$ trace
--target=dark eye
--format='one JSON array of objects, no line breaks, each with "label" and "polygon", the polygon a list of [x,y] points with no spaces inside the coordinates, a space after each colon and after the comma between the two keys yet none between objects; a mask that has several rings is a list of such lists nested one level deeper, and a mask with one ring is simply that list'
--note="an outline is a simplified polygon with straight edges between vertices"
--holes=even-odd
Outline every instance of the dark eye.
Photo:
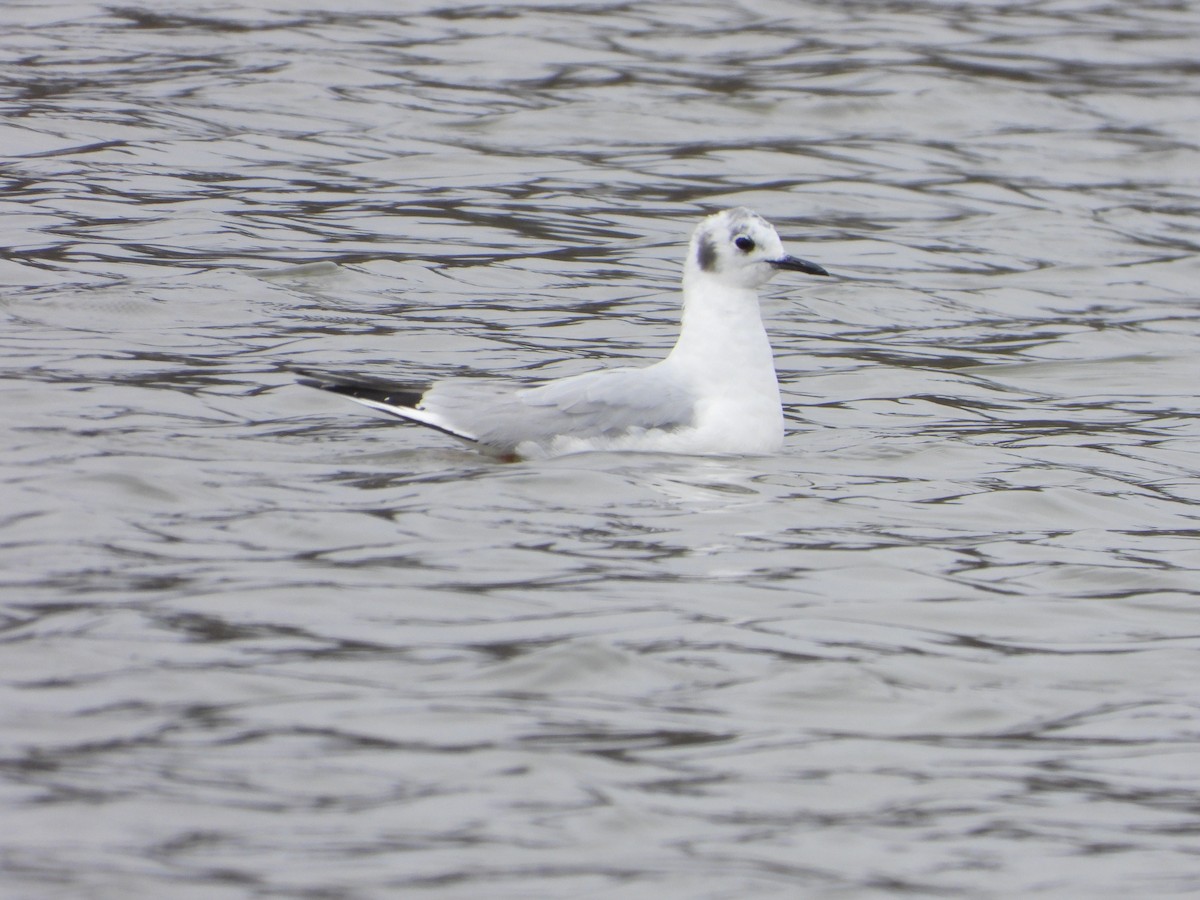
[{"label": "dark eye", "polygon": [[755,242],[750,238],[746,236],[738,236],[734,242],[735,246],[740,250],[747,253],[755,249]]}]

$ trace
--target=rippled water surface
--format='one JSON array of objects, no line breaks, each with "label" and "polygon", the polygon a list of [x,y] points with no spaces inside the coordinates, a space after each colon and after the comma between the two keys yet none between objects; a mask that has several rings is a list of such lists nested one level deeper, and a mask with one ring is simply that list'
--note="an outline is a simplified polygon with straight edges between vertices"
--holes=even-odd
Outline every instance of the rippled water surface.
[{"label": "rippled water surface", "polygon": [[[445,4],[256,2],[71,3],[18,0],[0,8],[2,315],[0,881],[5,898],[762,897],[1182,897],[1200,890],[1200,297],[1200,8],[1188,2],[814,2]],[[682,244],[700,214],[743,203],[775,221],[790,250],[828,266],[835,279],[777,278],[764,300],[790,427],[784,453],[764,460],[592,454],[507,466],[293,383],[288,366],[418,379],[475,370],[531,379],[656,358],[673,342]]]}]

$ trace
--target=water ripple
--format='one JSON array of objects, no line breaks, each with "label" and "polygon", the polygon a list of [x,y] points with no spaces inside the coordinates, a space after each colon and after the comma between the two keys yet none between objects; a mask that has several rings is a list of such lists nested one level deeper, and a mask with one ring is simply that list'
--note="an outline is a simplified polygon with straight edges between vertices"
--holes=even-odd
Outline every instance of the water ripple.
[{"label": "water ripple", "polygon": [[[384,894],[641,897],[1186,896],[1196,885],[1196,584],[1200,500],[1196,405],[1197,16],[1187,5],[1020,3],[509,4],[396,9],[350,0],[338,6],[9,4],[0,15],[5,415],[0,487],[1,636],[6,662],[0,779],[5,885],[14,896],[372,897]],[[818,286],[777,283],[763,303],[777,353],[790,436],[776,459],[720,460],[598,454],[499,466],[432,436],[377,420],[291,385],[293,365],[422,379],[481,370],[534,379],[657,357],[673,342],[681,244],[698,214],[735,203],[754,206],[837,277]]]}]

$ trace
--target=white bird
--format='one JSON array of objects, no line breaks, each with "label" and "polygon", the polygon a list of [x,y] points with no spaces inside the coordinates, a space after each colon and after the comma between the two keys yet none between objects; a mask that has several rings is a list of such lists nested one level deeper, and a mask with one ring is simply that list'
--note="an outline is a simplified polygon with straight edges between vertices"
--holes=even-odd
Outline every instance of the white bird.
[{"label": "white bird", "polygon": [[338,380],[302,370],[301,384],[343,395],[364,405],[443,432],[499,458],[541,458],[588,450],[647,451],[702,455],[762,455],[776,452],[783,445],[784,423],[772,351],[761,318],[757,292],[779,269],[828,276],[821,266],[787,254],[773,226],[748,208],[733,208],[704,218],[693,233],[684,269],[682,322],[677,342],[666,358],[645,367],[613,367],[526,387],[468,378],[437,382],[431,385],[386,387]]}]

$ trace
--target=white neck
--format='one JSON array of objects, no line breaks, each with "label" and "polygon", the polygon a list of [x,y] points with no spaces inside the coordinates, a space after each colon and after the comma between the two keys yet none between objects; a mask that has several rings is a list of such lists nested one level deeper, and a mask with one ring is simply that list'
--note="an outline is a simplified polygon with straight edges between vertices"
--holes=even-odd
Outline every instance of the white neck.
[{"label": "white neck", "polygon": [[730,286],[698,273],[693,277],[684,276],[684,304],[680,335],[674,348],[661,364],[673,370],[692,388],[698,398],[694,428],[695,444],[726,452],[749,453],[773,453],[782,445],[784,426],[772,351],[762,322],[755,288]]},{"label": "white neck", "polygon": [[673,363],[688,369],[703,380],[734,381],[743,385],[767,379],[773,387],[775,379],[772,351],[762,322],[756,289],[719,284],[699,273],[686,272],[684,279],[684,299],[680,335],[670,357]]}]

